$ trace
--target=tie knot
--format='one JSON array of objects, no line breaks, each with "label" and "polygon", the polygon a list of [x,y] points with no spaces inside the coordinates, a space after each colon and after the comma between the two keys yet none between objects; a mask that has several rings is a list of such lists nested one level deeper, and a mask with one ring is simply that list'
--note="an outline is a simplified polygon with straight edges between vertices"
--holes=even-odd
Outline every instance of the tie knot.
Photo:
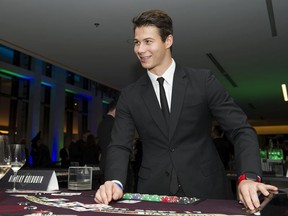
[{"label": "tie knot", "polygon": [[157,81],[158,81],[160,85],[163,85],[164,79],[163,77],[159,77],[158,79],[157,77]]}]

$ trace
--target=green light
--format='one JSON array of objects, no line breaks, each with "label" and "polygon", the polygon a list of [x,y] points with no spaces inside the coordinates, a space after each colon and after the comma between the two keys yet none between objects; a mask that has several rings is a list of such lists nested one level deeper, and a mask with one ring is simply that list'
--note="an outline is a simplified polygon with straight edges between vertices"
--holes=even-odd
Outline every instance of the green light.
[{"label": "green light", "polygon": [[106,100],[103,99],[102,102],[104,104],[109,104],[107,105],[111,104]]},{"label": "green light", "polygon": [[27,76],[22,75],[15,72],[10,71],[2,68],[0,68],[0,72],[11,75],[17,77],[30,80],[33,79]]},{"label": "green light", "polygon": [[53,84],[42,81],[41,84],[46,86],[51,87],[53,86]]},{"label": "green light", "polygon": [[267,159],[267,150],[265,149],[260,149],[260,158]]},{"label": "green light", "polygon": [[69,89],[65,89],[65,92],[74,94],[78,94],[74,91]]},{"label": "green light", "polygon": [[274,148],[269,150],[268,155],[269,159],[276,160],[283,160],[284,158],[283,154],[283,150],[279,148]]},{"label": "green light", "polygon": [[0,77],[4,78],[5,79],[12,80],[11,76],[8,76],[4,74],[0,73]]}]

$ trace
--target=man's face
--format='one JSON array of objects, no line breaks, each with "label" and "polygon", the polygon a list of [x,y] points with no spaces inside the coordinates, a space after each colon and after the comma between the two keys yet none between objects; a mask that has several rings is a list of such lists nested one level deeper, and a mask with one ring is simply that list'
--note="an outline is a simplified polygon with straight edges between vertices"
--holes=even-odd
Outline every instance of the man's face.
[{"label": "man's face", "polygon": [[134,51],[140,61],[142,66],[152,72],[159,75],[165,71],[162,70],[166,70],[166,66],[167,60],[171,58],[170,47],[173,43],[173,39],[172,35],[168,36],[165,42],[162,41],[158,31],[157,27],[153,26],[143,26],[135,28],[134,37]]}]

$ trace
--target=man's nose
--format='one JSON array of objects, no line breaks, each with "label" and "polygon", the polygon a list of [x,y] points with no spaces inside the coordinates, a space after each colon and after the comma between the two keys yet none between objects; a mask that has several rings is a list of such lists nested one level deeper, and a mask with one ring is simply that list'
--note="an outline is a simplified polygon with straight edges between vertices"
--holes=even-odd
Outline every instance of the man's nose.
[{"label": "man's nose", "polygon": [[146,47],[145,44],[139,44],[137,47],[137,53],[142,53],[146,51]]}]

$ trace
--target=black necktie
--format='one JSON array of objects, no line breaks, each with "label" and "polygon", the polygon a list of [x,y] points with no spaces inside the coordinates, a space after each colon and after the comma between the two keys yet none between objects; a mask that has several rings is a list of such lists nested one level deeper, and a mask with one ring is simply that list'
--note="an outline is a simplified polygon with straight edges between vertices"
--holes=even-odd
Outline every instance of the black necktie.
[{"label": "black necktie", "polygon": [[169,114],[169,108],[166,96],[163,84],[164,80],[164,78],[162,77],[158,77],[160,78],[157,78],[158,83],[159,81],[160,96],[160,100],[162,112],[166,121],[167,121],[167,125],[169,121],[170,112]]},{"label": "black necktie", "polygon": [[[170,115],[169,108],[165,92],[163,84],[164,80],[163,76],[156,79],[159,83],[160,95],[160,100],[162,112],[166,121],[167,128],[169,134],[169,119]],[[171,171],[170,188],[170,193],[174,196],[177,192],[179,188],[178,185],[177,175],[175,171],[174,166]]]}]

